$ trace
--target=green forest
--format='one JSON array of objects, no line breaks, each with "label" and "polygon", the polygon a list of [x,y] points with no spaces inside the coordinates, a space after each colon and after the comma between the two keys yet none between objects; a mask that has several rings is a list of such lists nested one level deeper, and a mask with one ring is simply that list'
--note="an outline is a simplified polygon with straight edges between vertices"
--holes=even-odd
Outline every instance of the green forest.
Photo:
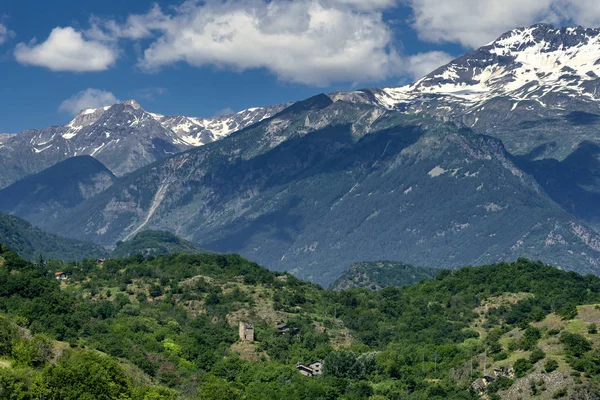
[{"label": "green forest", "polygon": [[[0,399],[196,399],[416,399],[539,398],[597,398],[600,391],[600,277],[581,275],[523,259],[509,263],[440,271],[435,277],[402,288],[388,287],[375,292],[364,288],[339,291],[327,290],[287,274],[269,271],[237,255],[205,254],[152,255],[106,260],[92,259],[65,264],[59,261],[27,261],[3,245],[0,249]],[[322,359],[322,375],[304,376],[297,370],[297,363],[306,364]],[[254,323],[254,341],[240,341],[238,323]]]}]

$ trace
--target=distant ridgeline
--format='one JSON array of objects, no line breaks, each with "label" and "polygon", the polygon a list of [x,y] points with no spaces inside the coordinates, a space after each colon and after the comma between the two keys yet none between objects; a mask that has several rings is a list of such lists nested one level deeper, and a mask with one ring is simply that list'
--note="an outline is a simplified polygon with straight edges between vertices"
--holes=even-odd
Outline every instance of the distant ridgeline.
[{"label": "distant ridgeline", "polygon": [[343,290],[357,288],[367,288],[373,290],[378,290],[390,286],[400,287],[410,285],[419,282],[424,279],[433,278],[438,274],[440,270],[432,268],[418,267],[408,264],[399,262],[383,261],[377,262],[360,262],[352,264],[330,287],[330,289],[337,290]]},{"label": "distant ridgeline", "polygon": [[117,245],[111,256],[117,258],[130,257],[139,254],[146,256],[151,255],[155,256],[159,255],[185,253],[186,254],[197,254],[209,251],[200,249],[191,243],[169,232],[148,230],[138,233],[130,240],[117,242]]},{"label": "distant ridgeline", "polygon": [[[27,262],[5,247],[0,245],[0,397],[8,399],[128,399],[132,400],[253,399],[432,399],[529,398],[543,394],[542,398],[597,398],[600,391],[600,338],[597,325],[600,321],[600,277],[584,276],[520,258],[517,262],[442,271],[434,278],[401,288],[389,287],[376,291],[361,289],[329,291],[286,274],[269,271],[239,256],[215,254],[140,256],[122,259],[88,260],[72,264]],[[298,366],[319,364],[319,376],[304,376]],[[240,322],[252,328],[252,337],[239,335]]]},{"label": "distant ridgeline", "polygon": [[107,257],[109,253],[107,250],[100,246],[90,243],[67,238],[47,233],[33,226],[28,222],[18,217],[8,215],[0,213],[0,243],[4,244],[15,251],[24,258],[31,260],[37,259],[41,256],[45,259],[55,259],[63,261],[74,261],[81,260],[85,258],[100,258]]}]

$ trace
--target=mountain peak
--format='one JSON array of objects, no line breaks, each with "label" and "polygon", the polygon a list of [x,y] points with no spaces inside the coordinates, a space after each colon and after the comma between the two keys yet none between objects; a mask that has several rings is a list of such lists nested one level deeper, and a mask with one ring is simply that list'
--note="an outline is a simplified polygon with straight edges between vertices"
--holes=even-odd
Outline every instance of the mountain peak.
[{"label": "mountain peak", "polygon": [[564,101],[575,98],[596,101],[600,101],[600,29],[589,29],[581,27],[570,27],[556,28],[548,24],[537,24],[529,27],[514,29],[504,34],[491,43],[452,61],[412,84],[402,87],[384,89],[375,95],[380,104],[388,108],[406,107],[416,101],[422,104],[428,99],[441,97],[455,101],[469,108],[479,107],[491,98],[503,97],[516,103],[523,101],[534,101],[544,107],[560,98]]},{"label": "mountain peak", "polygon": [[142,109],[142,108],[139,103],[135,100],[134,99],[130,99],[120,103],[122,104],[130,106],[134,108],[135,109]]}]

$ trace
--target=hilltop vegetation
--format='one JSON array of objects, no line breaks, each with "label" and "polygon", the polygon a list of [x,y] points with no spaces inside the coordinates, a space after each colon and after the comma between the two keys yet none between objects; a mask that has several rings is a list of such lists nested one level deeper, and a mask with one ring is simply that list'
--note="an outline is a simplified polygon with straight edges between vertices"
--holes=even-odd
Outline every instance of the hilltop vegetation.
[{"label": "hilltop vegetation", "polygon": [[153,256],[168,254],[176,254],[180,253],[191,254],[197,254],[205,251],[198,248],[191,243],[169,232],[163,231],[155,231],[149,230],[138,233],[130,240],[117,242],[116,248],[112,253],[113,258],[131,257],[138,254],[146,256],[152,255]]},{"label": "hilltop vegetation", "polygon": [[434,278],[439,271],[433,268],[417,267],[406,263],[386,261],[380,261],[378,262],[359,262],[353,264],[329,287],[334,290],[343,290],[357,288],[365,288],[373,290],[379,290],[386,287],[391,286],[401,287],[417,283],[426,278]]},{"label": "hilltop vegetation", "polygon": [[[366,289],[330,291],[282,273],[271,272],[238,256],[213,254],[142,256],[98,262],[90,260],[79,263],[29,263],[3,247],[0,262],[0,335],[0,390],[5,398],[80,399],[88,389],[90,398],[109,399],[419,399],[477,399],[480,394],[470,388],[475,380],[494,367],[514,367],[515,374],[483,388],[489,397],[519,398],[534,394],[548,398],[566,393],[574,399],[597,395],[600,379],[597,358],[600,342],[591,323],[600,322],[600,277],[583,276],[527,260],[454,271],[441,271],[436,278],[401,288],[389,287],[374,292]],[[324,359],[324,375],[306,378],[295,370],[295,364]],[[236,325],[253,320],[257,339],[253,342],[239,342]],[[53,272],[59,269],[69,275],[66,281],[53,280]],[[284,321],[289,329],[281,334],[274,325]],[[98,377],[86,388],[88,370]],[[111,387],[111,392],[93,391],[102,386]]]},{"label": "hilltop vegetation", "polygon": [[0,213],[0,242],[13,249],[25,258],[30,260],[39,259],[40,256],[46,259],[56,259],[64,261],[72,261],[81,260],[85,258],[97,258],[106,257],[109,253],[105,248],[92,244],[47,233],[35,227],[21,218]]}]

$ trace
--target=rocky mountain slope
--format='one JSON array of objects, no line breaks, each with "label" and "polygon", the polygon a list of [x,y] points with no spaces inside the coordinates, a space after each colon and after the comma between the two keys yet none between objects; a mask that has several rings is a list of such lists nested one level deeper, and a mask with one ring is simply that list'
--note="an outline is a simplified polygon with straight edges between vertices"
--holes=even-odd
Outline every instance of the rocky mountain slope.
[{"label": "rocky mountain slope", "polygon": [[246,110],[236,114],[209,119],[190,118],[181,116],[169,117],[147,112],[134,100],[130,100],[108,107],[84,110],[67,125],[50,127],[39,130],[28,130],[0,144],[0,166],[3,172],[0,176],[0,188],[7,186],[29,174],[36,173],[68,158],[80,155],[89,155],[99,160],[117,176],[122,176],[151,163],[190,148],[214,141],[226,136],[236,130],[252,124],[281,110],[286,105]]},{"label": "rocky mountain slope", "polygon": [[[86,127],[59,136],[73,141],[91,129],[97,135],[102,124],[127,116],[124,123],[163,133],[175,148],[138,161],[130,159],[136,152],[130,150],[111,170],[123,173],[158,158],[162,161],[138,169],[107,190],[83,202],[47,227],[55,232],[110,245],[149,229],[170,231],[206,249],[240,253],[271,268],[288,271],[323,284],[330,284],[346,266],[358,260],[396,259],[419,265],[435,265],[451,268],[467,264],[488,263],[525,256],[584,272],[599,272],[600,260],[600,210],[596,206],[600,190],[600,108],[595,89],[600,75],[600,31],[577,28],[555,29],[545,24],[510,31],[497,40],[442,67],[413,84],[401,87],[319,95],[298,103],[261,110],[254,109],[213,121],[150,114],[130,102],[104,109],[84,112],[70,125]],[[96,154],[101,161],[107,145],[102,141]],[[204,146],[171,155],[194,144]],[[114,144],[119,149],[129,149],[122,143]]]},{"label": "rocky mountain slope", "polygon": [[2,145],[8,142],[8,141],[12,138],[16,136],[13,134],[4,134],[0,133],[0,145]]},{"label": "rocky mountain slope", "polygon": [[160,123],[174,132],[186,143],[192,146],[199,146],[219,140],[233,133],[246,127],[261,121],[283,110],[291,104],[284,104],[272,106],[255,108],[251,108],[234,114],[226,114],[211,118],[197,118],[182,116],[158,116]]},{"label": "rocky mountain slope", "polygon": [[[413,113],[423,113],[469,128],[475,132],[499,138],[511,154],[527,160],[537,161],[538,166],[532,172],[541,186],[566,210],[573,213],[595,227],[600,227],[600,208],[587,206],[596,201],[600,188],[600,161],[598,154],[600,118],[600,30],[577,27],[555,29],[551,25],[539,24],[508,32],[493,42],[455,60],[408,86],[332,94],[331,98],[378,105],[384,108]],[[543,171],[548,167],[552,169],[548,172]]]},{"label": "rocky mountain slope", "polygon": [[19,216],[26,219],[35,225],[42,227],[49,224],[59,216],[84,201],[102,192],[112,185],[118,179],[102,163],[90,156],[78,156],[63,161],[39,173],[28,176],[6,188],[0,190],[0,211]]},{"label": "rocky mountain slope", "polygon": [[322,284],[329,284],[340,275],[343,268],[358,259],[401,259],[409,263],[453,267],[468,264],[485,263],[525,256],[554,263],[564,268],[595,272],[600,266],[600,235],[555,204],[531,176],[518,167],[498,139],[480,135],[422,115],[382,109],[372,105],[342,101],[333,102],[328,96],[321,95],[296,104],[275,116],[216,143],[175,156],[159,164],[140,170],[100,195],[82,204],[52,228],[56,231],[107,244],[129,237],[144,229],[170,230],[210,250],[239,253],[275,269],[289,271]]}]

